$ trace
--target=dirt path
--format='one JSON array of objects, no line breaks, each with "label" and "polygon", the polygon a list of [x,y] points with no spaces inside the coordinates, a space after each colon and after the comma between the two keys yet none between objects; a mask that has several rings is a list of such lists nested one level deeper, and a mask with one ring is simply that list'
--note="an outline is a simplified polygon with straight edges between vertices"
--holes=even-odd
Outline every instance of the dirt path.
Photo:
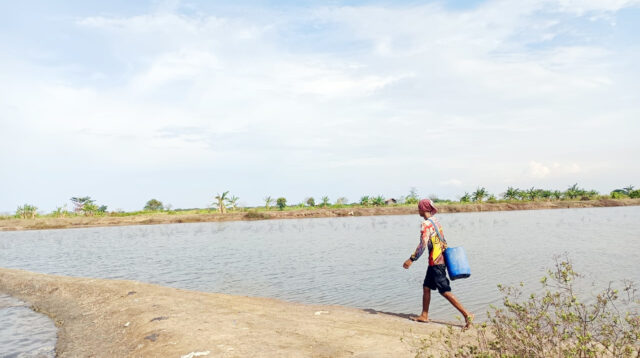
[{"label": "dirt path", "polygon": [[34,309],[50,316],[59,327],[56,350],[59,357],[319,357],[413,357],[412,347],[400,340],[420,336],[443,327],[442,325],[413,323],[401,315],[336,306],[304,305],[263,298],[256,298],[182,290],[131,281],[77,278],[39,274],[26,271],[0,268],[0,290],[31,304]]},{"label": "dirt path", "polygon": [[[13,218],[0,220],[0,231],[31,230],[135,225],[230,221],[309,218],[358,216],[393,215],[404,215],[417,214],[417,206],[382,206],[380,207],[351,207],[334,209],[330,208],[312,208],[281,211],[277,210],[265,211],[239,211],[220,214],[214,212],[198,214],[188,213],[172,213],[164,212],[122,216],[68,217],[63,218],[43,217],[32,219],[17,219]],[[437,204],[440,213],[526,210],[572,208],[611,207],[618,206],[640,206],[640,199],[602,199],[600,200],[570,201],[503,202],[495,203]]]}]

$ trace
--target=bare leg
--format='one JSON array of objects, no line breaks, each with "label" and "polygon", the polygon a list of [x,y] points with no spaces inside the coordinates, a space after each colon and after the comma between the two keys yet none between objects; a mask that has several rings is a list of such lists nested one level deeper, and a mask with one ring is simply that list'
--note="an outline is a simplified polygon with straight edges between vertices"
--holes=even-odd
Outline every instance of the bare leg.
[{"label": "bare leg", "polygon": [[431,292],[431,290],[427,287],[423,287],[423,306],[421,315],[416,317],[411,317],[412,320],[420,322],[428,322],[428,312],[430,304]]},{"label": "bare leg", "polygon": [[467,311],[458,300],[452,293],[453,292],[446,292],[442,294],[464,317],[466,323],[464,328],[466,329],[471,328],[474,315]]}]

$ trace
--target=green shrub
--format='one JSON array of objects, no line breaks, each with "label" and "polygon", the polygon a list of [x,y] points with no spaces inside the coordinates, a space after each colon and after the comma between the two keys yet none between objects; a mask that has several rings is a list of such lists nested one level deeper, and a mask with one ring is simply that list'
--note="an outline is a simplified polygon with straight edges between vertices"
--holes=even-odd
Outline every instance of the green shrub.
[{"label": "green shrub", "polygon": [[284,209],[286,206],[287,201],[286,198],[282,197],[278,197],[276,201],[276,204],[280,210],[284,210]]},{"label": "green shrub", "polygon": [[573,271],[573,267],[569,259],[565,258],[562,262],[556,259],[555,270],[549,270],[547,275],[541,280],[543,291],[540,295],[532,294],[523,300],[523,284],[518,287],[508,287],[498,286],[503,296],[503,308],[492,308],[494,312],[488,312],[489,324],[484,324],[474,331],[477,335],[471,336],[450,326],[418,341],[410,342],[416,350],[416,357],[601,357],[605,356],[618,357],[637,357],[640,353],[640,317],[639,313],[640,301],[635,299],[635,289],[632,282],[625,281],[622,290],[615,289],[610,285],[596,296],[591,304],[579,297],[575,284],[580,275]]},{"label": "green shrub", "polygon": [[615,190],[611,192],[610,197],[613,199],[621,199],[629,197],[622,191],[620,190]]},{"label": "green shrub", "polygon": [[164,209],[163,203],[160,201],[156,199],[151,199],[145,204],[144,209],[146,211],[160,211]]},{"label": "green shrub", "polygon": [[245,219],[255,220],[264,219],[268,218],[269,216],[263,213],[258,212],[254,210],[250,210],[252,211],[248,211],[244,216]]}]

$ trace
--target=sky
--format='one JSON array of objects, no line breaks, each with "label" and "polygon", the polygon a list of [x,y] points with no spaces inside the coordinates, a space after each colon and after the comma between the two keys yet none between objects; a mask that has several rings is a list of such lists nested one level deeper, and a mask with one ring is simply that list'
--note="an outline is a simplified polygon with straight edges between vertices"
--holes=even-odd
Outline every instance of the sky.
[{"label": "sky", "polygon": [[455,199],[482,186],[498,197],[507,187],[565,189],[574,184],[603,193],[630,185],[640,187],[640,0],[404,1],[92,1],[0,0],[0,212],[11,213],[20,205],[32,204],[45,213],[67,204],[73,196],[89,196],[110,210],[139,210],[152,197],[176,208],[208,207],[216,194],[228,191],[244,206],[263,205],[265,196],[286,197],[291,205],[311,197],[346,198],[353,203],[365,195],[399,198],[415,188],[419,195]]}]

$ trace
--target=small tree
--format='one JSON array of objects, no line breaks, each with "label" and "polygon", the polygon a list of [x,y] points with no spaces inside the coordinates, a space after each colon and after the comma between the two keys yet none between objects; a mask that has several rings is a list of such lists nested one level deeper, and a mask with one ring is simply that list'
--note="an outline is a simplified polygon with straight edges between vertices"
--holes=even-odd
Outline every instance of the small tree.
[{"label": "small tree", "polygon": [[227,200],[227,196],[229,192],[230,191],[226,191],[221,194],[219,192],[214,198],[215,200],[213,204],[215,205],[220,213],[224,213],[226,212],[226,208],[225,201]]},{"label": "small tree", "polygon": [[163,203],[160,201],[156,199],[151,199],[145,204],[144,209],[146,211],[160,211],[164,209]]},{"label": "small tree", "polygon": [[478,187],[474,193],[472,194],[473,196],[472,198],[474,202],[482,202],[487,194],[488,194],[485,188],[483,187]]},{"label": "small tree", "polygon": [[322,205],[325,209],[329,204],[329,198],[328,196],[324,196],[321,198],[322,202]]},{"label": "small tree", "polygon": [[527,190],[527,196],[529,200],[536,201],[536,200],[539,196],[539,190],[534,187],[531,187],[531,188]]},{"label": "small tree", "polygon": [[375,206],[380,206],[385,205],[385,200],[384,196],[380,195],[371,199],[371,204]]},{"label": "small tree", "polygon": [[564,196],[570,199],[575,199],[579,197],[583,194],[584,190],[579,188],[577,185],[577,183],[571,186],[565,191]]},{"label": "small tree", "polygon": [[516,189],[512,187],[508,187],[505,193],[503,194],[502,195],[505,200],[516,200],[517,198],[517,189]]},{"label": "small tree", "polygon": [[231,208],[232,210],[236,210],[238,205],[239,197],[235,196],[231,196],[231,197],[227,199],[227,203]]},{"label": "small tree", "polygon": [[306,204],[311,207],[314,207],[315,205],[315,199],[312,197],[310,197],[306,199]]},{"label": "small tree", "polygon": [[88,196],[83,197],[73,197],[69,200],[74,204],[74,213],[82,213],[85,215],[92,215],[98,208],[94,200]]},{"label": "small tree", "polygon": [[74,206],[74,213],[81,213],[86,216],[92,216],[98,212],[103,213],[107,211],[107,206],[103,205],[99,207],[95,202],[96,201],[87,196],[85,197],[73,197],[70,199]]},{"label": "small tree", "polygon": [[276,201],[276,205],[278,206],[279,210],[284,210],[284,209],[286,206],[287,202],[286,198],[282,197],[279,197]]},{"label": "small tree", "polygon": [[[93,216],[99,209],[98,205],[92,201],[90,202],[85,203],[82,210],[85,216]],[[106,210],[106,207],[103,208]]]},{"label": "small tree", "polygon": [[265,208],[266,210],[270,210],[271,205],[274,203],[274,199],[270,196],[268,196],[263,199],[265,202]]},{"label": "small tree", "polygon": [[362,196],[360,200],[360,205],[367,206],[370,204],[371,200],[369,196]]},{"label": "small tree", "polygon": [[462,203],[466,203],[470,202],[470,194],[466,192],[465,192],[463,196],[460,197],[460,202]]}]

